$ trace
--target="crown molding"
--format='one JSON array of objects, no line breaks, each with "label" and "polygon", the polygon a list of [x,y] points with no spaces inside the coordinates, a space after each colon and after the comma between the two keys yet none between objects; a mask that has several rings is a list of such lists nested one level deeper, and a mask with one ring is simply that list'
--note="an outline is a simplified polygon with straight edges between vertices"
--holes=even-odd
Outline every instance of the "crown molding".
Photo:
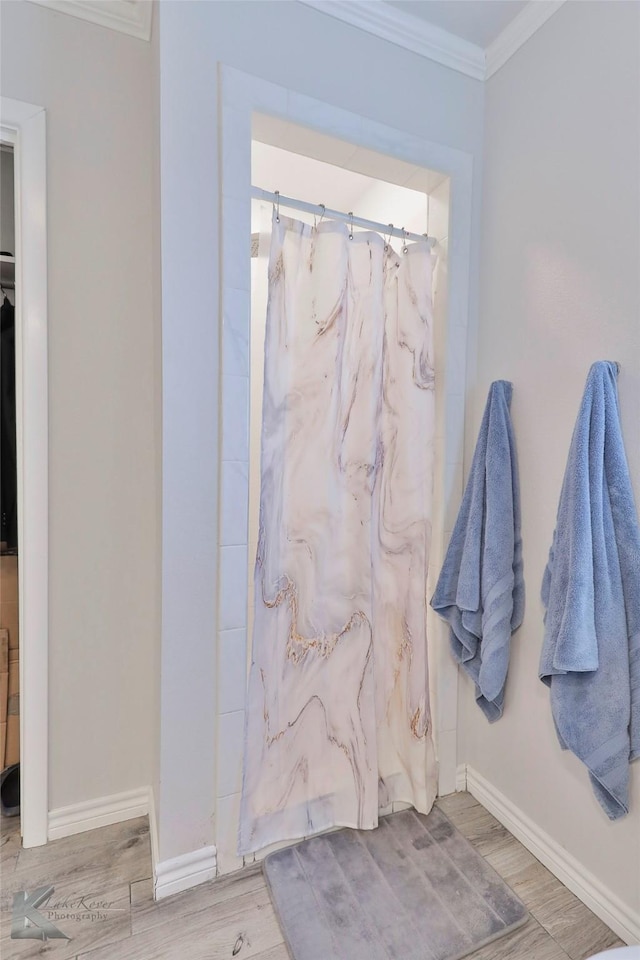
[{"label": "crown molding", "polygon": [[306,5],[344,22],[473,78],[483,80],[486,72],[486,55],[482,48],[414,16],[378,0],[298,0]]},{"label": "crown molding", "polygon": [[[484,80],[496,73],[510,58],[563,4],[566,0],[531,0],[528,4],[486,49],[469,42],[422,19],[378,0],[298,0],[303,4],[475,79]],[[30,0],[30,2],[148,41],[151,35],[153,0]]]},{"label": "crown molding", "polygon": [[151,35],[152,13],[153,6],[152,0],[31,0],[29,1],[59,12],[144,40],[149,42]]},{"label": "crown molding", "polygon": [[532,35],[553,15],[560,9],[565,0],[530,0],[526,7],[516,16],[489,46],[486,51],[486,79],[495,74]]},{"label": "crown molding", "polygon": [[529,0],[528,4],[486,49],[465,40],[400,9],[391,6],[381,0],[298,0],[305,5],[471,77],[484,81],[497,72],[513,55],[563,4],[566,0]]}]

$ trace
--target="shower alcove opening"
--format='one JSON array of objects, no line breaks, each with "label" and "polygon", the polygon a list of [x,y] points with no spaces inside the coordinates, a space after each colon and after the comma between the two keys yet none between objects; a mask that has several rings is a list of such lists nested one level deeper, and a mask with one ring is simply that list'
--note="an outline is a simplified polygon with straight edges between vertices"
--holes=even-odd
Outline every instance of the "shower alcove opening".
[{"label": "shower alcove opening", "polygon": [[[220,545],[215,836],[218,874],[232,872],[253,859],[236,856],[242,773],[245,695],[251,652],[251,629],[253,621],[253,572],[257,544],[260,482],[260,441],[267,283],[265,255],[251,257],[250,235],[269,228],[271,205],[249,199],[250,184],[363,217],[435,238],[438,263],[434,281],[435,364],[437,380],[433,533],[428,590],[432,589],[461,497],[462,475],[466,321],[452,327],[449,304],[450,196],[455,193],[456,177],[330,135],[293,121],[253,110],[250,114],[250,153],[243,179],[232,169],[230,140],[238,133],[241,112],[231,105],[223,122],[222,189],[222,277],[223,299],[222,375],[222,445],[220,521]],[[439,794],[456,789],[457,670],[448,658],[446,638],[441,625],[429,612],[429,659],[433,732],[439,764]],[[283,207],[283,215],[313,223],[313,216]],[[226,234],[230,221],[235,226],[233,239]],[[255,855],[260,859],[275,848],[269,847]],[[397,250],[402,242],[391,241]]]}]

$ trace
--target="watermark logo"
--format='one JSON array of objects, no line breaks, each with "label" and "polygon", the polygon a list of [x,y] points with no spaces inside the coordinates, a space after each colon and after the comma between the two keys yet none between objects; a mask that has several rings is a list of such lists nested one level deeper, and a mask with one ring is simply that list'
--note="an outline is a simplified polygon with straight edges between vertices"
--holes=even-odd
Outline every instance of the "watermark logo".
[{"label": "watermark logo", "polygon": [[50,885],[37,888],[31,895],[25,891],[20,891],[14,895],[12,916],[11,939],[33,939],[45,941],[52,939],[71,939],[54,925],[49,919],[39,912],[38,907],[49,900],[54,891],[54,887]]},{"label": "watermark logo", "polygon": [[44,941],[58,939],[69,940],[73,939],[56,926],[60,922],[68,929],[67,924],[75,923],[76,928],[86,929],[87,924],[118,919],[117,915],[126,912],[127,908],[115,905],[116,901],[103,899],[92,894],[85,894],[53,899],[54,887],[51,883],[39,887],[32,892],[20,891],[13,895],[11,939],[34,939]]}]

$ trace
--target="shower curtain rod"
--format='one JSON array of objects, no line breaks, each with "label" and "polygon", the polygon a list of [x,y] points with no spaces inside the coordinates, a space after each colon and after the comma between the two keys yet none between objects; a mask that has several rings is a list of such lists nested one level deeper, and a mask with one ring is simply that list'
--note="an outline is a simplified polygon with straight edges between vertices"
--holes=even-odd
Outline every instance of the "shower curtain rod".
[{"label": "shower curtain rod", "polygon": [[429,238],[426,234],[420,235],[408,232],[391,224],[387,225],[357,217],[350,213],[346,213],[329,209],[322,204],[312,204],[301,200],[285,197],[278,192],[270,192],[257,187],[251,186],[251,197],[269,202],[273,204],[327,217],[334,220],[340,220],[359,227],[377,232],[385,236],[392,236],[406,240],[427,242],[432,247],[435,242],[434,238]]}]

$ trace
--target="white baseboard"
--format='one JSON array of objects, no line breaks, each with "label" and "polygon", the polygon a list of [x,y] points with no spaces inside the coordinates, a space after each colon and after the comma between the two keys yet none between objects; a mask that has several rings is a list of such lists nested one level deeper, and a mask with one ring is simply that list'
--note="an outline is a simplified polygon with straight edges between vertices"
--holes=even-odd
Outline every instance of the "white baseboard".
[{"label": "white baseboard", "polygon": [[149,787],[149,825],[152,865],[152,877],[156,878],[156,870],[159,863],[159,843],[157,819],[156,811],[155,794],[153,787]]},{"label": "white baseboard", "polygon": [[491,813],[542,863],[569,889],[628,944],[640,943],[640,913],[632,909],[613,893],[596,877],[587,871],[582,864],[482,776],[471,768],[466,766],[467,790]]},{"label": "white baseboard", "polygon": [[456,792],[463,792],[467,790],[467,768],[466,764],[460,764],[456,769]]},{"label": "white baseboard", "polygon": [[216,846],[208,846],[172,859],[156,863],[154,873],[155,879],[154,888],[154,898],[159,900],[195,886],[199,884],[215,878],[217,865]]},{"label": "white baseboard", "polygon": [[155,893],[155,899],[161,899],[216,877],[216,846],[205,847],[173,859],[160,862],[158,856],[158,835],[153,788],[146,787],[63,807],[50,811],[48,817],[48,840],[54,840],[142,816],[149,815],[150,836]]},{"label": "white baseboard", "polygon": [[149,814],[149,789],[146,787],[59,808],[48,812],[48,839],[53,840],[73,835],[96,828],[143,816]]}]

